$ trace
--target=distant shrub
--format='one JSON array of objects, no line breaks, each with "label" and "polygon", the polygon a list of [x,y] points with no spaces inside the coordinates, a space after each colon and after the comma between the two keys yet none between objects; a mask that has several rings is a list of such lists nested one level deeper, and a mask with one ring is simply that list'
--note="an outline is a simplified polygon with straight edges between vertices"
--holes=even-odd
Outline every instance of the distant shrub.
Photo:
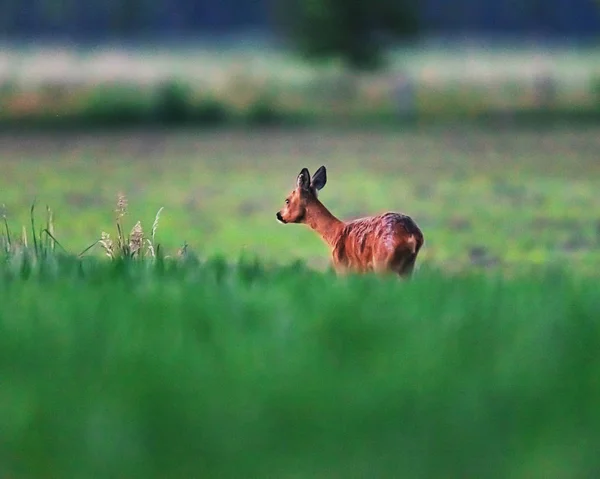
[{"label": "distant shrub", "polygon": [[219,101],[209,97],[207,97],[202,99],[199,103],[193,106],[191,121],[196,124],[209,125],[218,125],[226,123],[230,121],[230,114],[229,109],[226,105]]},{"label": "distant shrub", "polygon": [[147,98],[147,94],[140,89],[138,85],[127,85],[115,84],[117,85],[103,86],[93,89],[78,116],[82,118],[86,124],[91,124],[105,126],[120,126],[128,124],[145,122],[149,118],[151,111],[151,105]]},{"label": "distant shrub", "polygon": [[195,102],[192,89],[187,85],[182,82],[171,80],[159,86],[157,92],[157,98],[154,110],[154,116],[155,120],[162,124],[171,125],[178,125],[190,123],[209,125],[225,123],[228,119],[228,109],[223,103],[211,98],[206,97],[199,102]]},{"label": "distant shrub", "polygon": [[191,97],[191,91],[187,86],[180,82],[170,80],[160,85],[157,89],[157,98],[154,110],[155,117],[158,121],[169,124],[176,123],[181,123],[189,120],[192,116]]},{"label": "distant shrub", "polygon": [[253,103],[250,106],[247,110],[245,115],[245,119],[248,124],[259,125],[271,125],[282,121],[282,114],[275,104],[271,96],[267,95],[262,95]]}]

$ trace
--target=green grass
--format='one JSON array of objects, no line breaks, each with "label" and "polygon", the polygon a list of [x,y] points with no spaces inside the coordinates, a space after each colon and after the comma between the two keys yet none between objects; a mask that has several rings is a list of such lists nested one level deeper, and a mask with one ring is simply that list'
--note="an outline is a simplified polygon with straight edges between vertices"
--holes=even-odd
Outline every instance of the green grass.
[{"label": "green grass", "polygon": [[0,460],[2,476],[17,478],[158,477],[312,478],[357,477],[407,478],[460,477],[563,479],[592,477],[600,465],[598,457],[600,419],[599,298],[595,281],[560,270],[548,269],[542,275],[507,278],[489,273],[448,274],[424,267],[411,283],[369,276],[340,278],[296,264],[284,267],[244,261],[116,261],[66,257],[56,254],[23,270],[15,254],[0,264]]},{"label": "green grass", "polygon": [[[122,222],[127,233],[139,219],[148,233],[158,209],[164,207],[156,239],[171,253],[185,241],[201,256],[220,254],[234,258],[242,253],[282,264],[300,259],[319,269],[328,266],[328,252],[321,240],[304,226],[277,224],[274,217],[303,165],[313,171],[323,163],[328,167],[329,179],[320,199],[343,220],[393,209],[411,215],[423,229],[427,241],[417,263],[454,272],[478,268],[527,271],[555,262],[583,273],[596,274],[600,265],[600,170],[597,154],[600,148],[600,132],[597,128],[577,129],[566,127],[547,130],[504,128],[493,130],[449,126],[442,128],[415,128],[403,131],[379,131],[324,129],[285,130],[157,131],[86,134],[15,134],[0,136],[0,203],[5,203],[8,222],[17,232],[21,225],[29,225],[29,206],[35,197],[41,225],[45,204],[54,210],[57,239],[72,253],[79,253],[106,231],[114,235],[114,203],[120,191],[129,198],[129,210]],[[97,247],[88,254],[103,254]]]},{"label": "green grass", "polygon": [[[0,140],[0,191],[11,235],[0,232],[0,475],[17,479],[133,477],[145,478],[339,478],[344,477],[423,478],[459,477],[563,479],[593,477],[600,468],[600,382],[600,298],[597,283],[600,260],[600,164],[597,158],[600,134],[596,129],[490,130],[449,127],[396,131],[286,130],[157,132],[2,136]],[[303,165],[314,171],[321,163],[328,166],[328,183],[319,197],[343,219],[392,209],[413,215],[427,237],[413,281],[367,276],[336,277],[328,267],[327,249],[316,235],[300,225],[278,225],[274,217]],[[43,230],[47,228],[69,252],[79,253],[107,232],[116,240],[116,196],[126,194],[129,206],[120,221],[126,238],[139,219],[148,239],[158,210],[163,207],[153,244],[160,254],[110,260],[98,244],[80,258],[64,253]],[[29,205],[35,197],[35,239],[33,243]],[[23,224],[29,247],[18,247]],[[46,222],[45,204],[52,208],[54,222]],[[191,245],[185,255],[176,254],[185,240]]]}]

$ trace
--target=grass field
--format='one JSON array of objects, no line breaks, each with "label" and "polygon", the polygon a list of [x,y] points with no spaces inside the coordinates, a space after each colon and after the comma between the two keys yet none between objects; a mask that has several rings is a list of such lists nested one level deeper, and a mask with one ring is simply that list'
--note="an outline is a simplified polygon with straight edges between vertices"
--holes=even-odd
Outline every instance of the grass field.
[{"label": "grass field", "polygon": [[320,238],[303,226],[277,224],[274,217],[303,165],[313,171],[323,163],[328,167],[329,181],[320,198],[343,220],[393,209],[411,215],[424,230],[426,242],[418,263],[453,271],[477,267],[502,267],[507,270],[528,269],[551,263],[564,264],[580,272],[595,273],[600,265],[600,175],[600,130],[560,128],[544,131],[507,129],[491,131],[453,127],[401,131],[283,130],[157,132],[49,135],[15,134],[0,136],[0,203],[5,203],[8,222],[16,230],[29,223],[29,206],[36,197],[40,223],[47,204],[54,210],[57,239],[70,251],[77,254],[105,231],[114,235],[114,205],[119,191],[129,199],[129,211],[124,221],[128,230],[139,220],[148,233],[158,209],[164,207],[157,235],[160,243],[173,253],[186,240],[199,255],[223,254],[233,259],[243,254],[285,264],[300,258],[319,268],[328,266],[327,251]]},{"label": "grass field", "polygon": [[[47,135],[27,133],[0,136],[0,192],[12,238],[0,232],[0,478],[329,478],[462,478],[585,479],[598,476],[600,437],[600,298],[597,285],[600,262],[600,133],[599,129],[481,130],[456,127],[404,131],[280,130],[155,132]],[[337,278],[329,269],[327,249],[313,232],[299,225],[280,226],[274,219],[302,166],[315,170],[321,163],[328,166],[328,181],[319,198],[343,219],[394,209],[412,215],[427,238],[412,282],[371,276]],[[80,258],[32,241],[29,206],[36,197],[36,232],[45,227],[45,204],[54,210],[54,235],[70,253],[79,253],[107,232],[116,240],[116,197],[126,194],[125,235],[139,219],[148,238],[157,212],[163,206],[155,240],[169,258],[107,259],[99,245]],[[24,226],[28,248],[16,247]],[[191,254],[176,254],[186,240]]]},{"label": "grass field", "polygon": [[0,476],[15,478],[107,478],[111,477],[178,478],[337,478],[348,477],[413,478],[471,477],[531,479],[592,478],[599,471],[600,421],[599,300],[596,281],[556,270],[532,278],[525,275],[503,280],[498,275],[470,273],[455,277],[424,270],[415,281],[404,283],[373,277],[337,278],[298,266],[271,268],[248,262],[230,265],[215,259],[207,263],[78,261],[72,258],[51,257],[39,266],[23,270],[14,256],[0,267]]}]

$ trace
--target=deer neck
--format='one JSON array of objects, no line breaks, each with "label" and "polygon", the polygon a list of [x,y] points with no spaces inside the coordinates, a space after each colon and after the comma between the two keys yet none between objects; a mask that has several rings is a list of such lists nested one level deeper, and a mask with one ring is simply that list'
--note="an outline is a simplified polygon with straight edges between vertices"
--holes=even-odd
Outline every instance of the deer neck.
[{"label": "deer neck", "polygon": [[326,243],[332,248],[334,248],[341,234],[344,224],[327,209],[319,200],[314,200],[307,208],[305,222],[309,227],[319,234]]}]

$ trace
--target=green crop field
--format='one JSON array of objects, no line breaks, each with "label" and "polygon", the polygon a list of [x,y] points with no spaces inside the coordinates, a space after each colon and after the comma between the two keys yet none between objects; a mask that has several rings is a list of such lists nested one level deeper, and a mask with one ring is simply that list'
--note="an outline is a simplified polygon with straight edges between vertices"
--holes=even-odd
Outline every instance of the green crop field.
[{"label": "green crop field", "polygon": [[[5,203],[0,234],[0,478],[28,479],[49,478],[423,478],[470,477],[532,479],[592,478],[599,472],[600,424],[600,297],[598,286],[600,259],[600,131],[596,128],[515,129],[479,130],[455,126],[401,131],[281,130],[25,134],[0,135],[0,203]],[[413,281],[373,276],[336,277],[328,267],[327,248],[315,234],[301,225],[279,225],[274,217],[303,165],[313,171],[324,163],[328,168],[328,181],[319,198],[343,219],[389,210],[408,213],[420,224],[426,239]],[[126,195],[123,236],[140,237],[134,226],[140,220],[145,238],[150,240],[157,211],[161,210],[151,253],[129,259],[108,259],[100,244],[77,256],[106,232],[117,245],[117,195]],[[41,231],[46,227],[46,204],[53,210],[52,232],[66,253]],[[30,207],[34,200],[35,237],[32,232]]]},{"label": "green crop field", "polygon": [[300,259],[320,269],[328,265],[327,251],[320,238],[303,226],[278,224],[274,217],[303,165],[313,171],[323,163],[328,168],[329,180],[320,197],[342,220],[393,209],[411,215],[423,229],[427,241],[418,263],[455,271],[476,267],[513,269],[528,269],[551,263],[565,264],[581,272],[594,273],[600,264],[600,166],[600,129],[574,129],[481,131],[456,127],[403,131],[371,132],[331,130],[202,131],[95,134],[15,135],[0,137],[0,204],[4,203],[8,222],[15,231],[29,224],[29,207],[35,198],[39,221],[43,221],[45,205],[53,209],[56,237],[71,253],[78,253],[106,232],[114,235],[114,211],[117,194],[125,193],[129,204],[124,226],[130,230],[139,219],[148,233],[158,209],[164,207],[156,240],[173,253],[185,241],[199,255],[222,254],[236,259],[241,253],[284,264]]}]

